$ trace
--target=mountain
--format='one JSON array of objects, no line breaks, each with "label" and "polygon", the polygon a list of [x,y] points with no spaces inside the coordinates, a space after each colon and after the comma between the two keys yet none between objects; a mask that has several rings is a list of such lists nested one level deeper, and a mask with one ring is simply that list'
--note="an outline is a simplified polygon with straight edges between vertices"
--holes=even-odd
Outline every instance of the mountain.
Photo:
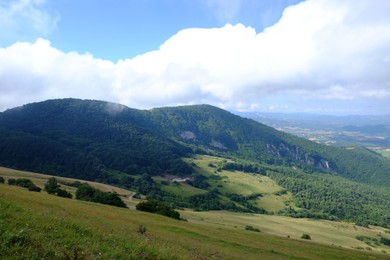
[{"label": "mountain", "polygon": [[29,170],[70,177],[78,177],[91,180],[102,180],[113,183],[121,182],[129,174],[137,173],[156,174],[167,172],[191,173],[191,169],[180,158],[186,156],[191,150],[168,139],[149,126],[149,122],[142,111],[132,109],[116,104],[99,101],[85,101],[73,99],[62,99],[27,105],[6,111],[0,114],[0,161],[2,165],[25,170]]},{"label": "mountain", "polygon": [[240,117],[218,108],[207,105],[200,105],[153,109],[148,111],[131,109],[122,105],[100,101],[69,99],[62,99],[30,104],[0,113],[0,164],[26,170],[46,172],[51,174],[78,177],[86,177],[90,179],[104,179],[115,173],[119,176],[138,174],[160,175],[166,173],[173,173],[177,175],[191,174],[191,169],[180,158],[196,153],[211,153],[236,157],[268,164],[304,168],[311,171],[316,170],[331,172],[358,181],[383,185],[390,185],[390,162],[366,150],[357,147],[351,150],[320,145],[279,131],[250,119]]},{"label": "mountain", "polygon": [[[102,101],[71,99],[61,99],[29,104],[0,113],[0,165],[18,169],[102,182],[132,189],[153,198],[166,200],[182,207],[190,207],[204,210],[217,209],[265,213],[259,202],[264,193],[249,193],[245,189],[228,186],[227,181],[222,173],[238,171],[267,176],[271,182],[284,188],[271,196],[280,196],[290,191],[294,197],[290,202],[286,200],[282,210],[274,213],[302,217],[311,217],[350,221],[387,226],[390,222],[389,202],[390,190],[390,161],[366,149],[358,147],[342,148],[323,145],[279,131],[251,119],[243,118],[213,106],[205,105],[158,108],[147,110],[132,109],[122,105]],[[197,155],[210,155],[225,159],[204,166],[202,161],[193,160]]]},{"label": "mountain", "polygon": [[366,149],[357,147],[349,148],[332,147],[319,144],[281,132],[250,119],[243,118],[218,108],[206,105],[190,106],[154,109],[150,111],[156,128],[161,128],[164,133],[172,139],[189,144],[195,145],[209,151],[216,152],[224,156],[232,156],[273,165],[303,168],[308,171],[319,171],[330,172],[356,181],[387,186],[390,184],[390,162]]}]

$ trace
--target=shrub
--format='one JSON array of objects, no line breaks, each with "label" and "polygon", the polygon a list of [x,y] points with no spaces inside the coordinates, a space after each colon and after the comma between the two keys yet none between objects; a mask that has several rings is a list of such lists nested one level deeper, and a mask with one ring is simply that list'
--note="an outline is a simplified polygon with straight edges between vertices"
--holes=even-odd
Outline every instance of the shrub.
[{"label": "shrub", "polygon": [[114,192],[103,192],[93,187],[86,183],[84,183],[78,187],[76,193],[76,199],[81,200],[95,202],[114,206],[127,208],[126,204],[122,201],[118,194]]},{"label": "shrub", "polygon": [[37,192],[41,192],[41,188],[37,186],[33,185],[27,188],[29,189],[27,190]]},{"label": "shrub", "polygon": [[56,193],[57,196],[67,198],[71,198],[73,197],[71,193],[63,189],[58,189]]},{"label": "shrub", "polygon": [[0,177],[0,183],[4,184],[5,183],[5,179],[1,176]]},{"label": "shrub", "polygon": [[245,230],[253,231],[255,232],[259,232],[261,231],[257,228],[255,228],[252,226],[247,225],[245,228]]},{"label": "shrub", "polygon": [[45,191],[47,191],[48,194],[56,195],[60,197],[68,198],[72,198],[73,197],[71,193],[63,189],[60,189],[61,185],[59,185],[57,179],[53,177],[51,179],[50,177],[44,187]]},{"label": "shrub", "polygon": [[11,178],[9,179],[8,180],[8,184],[11,185],[16,185],[16,179]]},{"label": "shrub", "polygon": [[390,239],[383,237],[381,237],[380,242],[381,243],[385,245],[390,246]]},{"label": "shrub", "polygon": [[302,239],[311,240],[311,238],[309,234],[303,234],[301,237]]},{"label": "shrub", "polygon": [[180,213],[174,210],[171,206],[164,203],[160,201],[154,200],[149,200],[151,201],[142,202],[138,204],[137,204],[136,208],[137,210],[149,212],[158,214],[162,215],[176,219],[180,219]]},{"label": "shrub", "polygon": [[30,191],[40,192],[41,190],[41,188],[37,187],[30,179],[20,178],[18,179],[9,179],[8,182],[9,185],[13,185],[21,187],[26,188]]},{"label": "shrub", "polygon": [[141,234],[145,234],[147,232],[147,228],[143,225],[140,225],[138,226],[136,231]]},{"label": "shrub", "polygon": [[56,193],[60,186],[58,183],[56,178],[52,177],[53,178],[49,178],[47,182],[44,186],[44,189],[47,193],[52,194],[56,194]]}]

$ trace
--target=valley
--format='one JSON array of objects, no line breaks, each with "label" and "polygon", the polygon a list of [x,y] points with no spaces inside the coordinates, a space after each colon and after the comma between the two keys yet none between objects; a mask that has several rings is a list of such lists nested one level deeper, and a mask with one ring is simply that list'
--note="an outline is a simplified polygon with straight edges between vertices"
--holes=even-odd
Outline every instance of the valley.
[{"label": "valley", "polygon": [[300,114],[257,113],[251,113],[238,113],[240,115],[255,119],[259,122],[269,125],[281,131],[289,133],[308,139],[312,141],[329,145],[342,146],[353,146],[357,145],[366,147],[380,154],[385,157],[390,158],[390,116],[383,115],[381,116],[336,116],[322,115]]}]

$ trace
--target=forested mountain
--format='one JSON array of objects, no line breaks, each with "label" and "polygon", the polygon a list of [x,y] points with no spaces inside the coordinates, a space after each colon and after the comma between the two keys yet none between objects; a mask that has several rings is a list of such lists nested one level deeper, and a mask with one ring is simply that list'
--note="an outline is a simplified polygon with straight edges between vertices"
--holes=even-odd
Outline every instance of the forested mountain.
[{"label": "forested mountain", "polygon": [[326,146],[284,133],[250,119],[240,117],[218,108],[206,105],[190,106],[154,109],[150,111],[155,128],[162,128],[166,135],[172,138],[188,144],[193,144],[202,147],[206,150],[216,152],[225,156],[232,156],[268,164],[302,168],[309,172],[316,171],[322,171],[340,175],[353,180],[365,183],[372,183],[386,186],[390,185],[390,163],[387,159],[380,157],[366,149],[357,147],[351,148],[345,148]]},{"label": "forested mountain", "polygon": [[141,174],[158,175],[166,173],[181,175],[191,173],[191,168],[179,159],[194,153],[211,153],[240,158],[268,164],[302,168],[308,171],[324,171],[343,176],[353,180],[382,185],[390,185],[390,162],[362,148],[348,149],[325,146],[286,134],[252,120],[240,117],[218,108],[207,105],[200,105],[153,109],[146,111],[127,108],[122,105],[100,101],[69,99],[62,99],[30,104],[0,113],[0,163],[5,166],[54,174],[92,179],[107,178],[114,172],[121,174]]},{"label": "forested mountain", "polygon": [[[198,207],[205,209],[230,209],[257,212],[264,212],[252,199],[262,195],[256,194],[249,198],[226,193],[219,184],[213,185],[218,180],[219,176],[208,176],[199,172],[194,165],[183,159],[199,154],[205,154],[222,157],[237,162],[220,168],[244,171],[268,176],[294,195],[295,201],[302,211],[284,210],[281,214],[359,221],[364,222],[366,213],[371,212],[370,219],[366,222],[386,226],[390,220],[390,214],[386,202],[389,195],[390,177],[390,161],[364,148],[342,148],[322,145],[284,133],[250,119],[243,118],[218,108],[207,105],[184,106],[143,110],[132,109],[118,104],[100,101],[72,99],[61,99],[29,104],[0,113],[0,165],[19,169],[103,182],[134,189],[141,193],[160,199],[164,199],[181,206]],[[155,180],[163,176],[179,176],[198,193],[192,196],[177,195],[163,189]],[[350,208],[352,201],[364,203],[364,211],[359,212],[360,204]],[[352,190],[357,187],[353,193],[344,190]],[[332,187],[327,184],[334,182]]]},{"label": "forested mountain", "polygon": [[184,173],[191,173],[191,169],[180,158],[186,156],[191,150],[168,139],[150,127],[147,119],[142,111],[132,109],[116,104],[98,101],[84,101],[73,99],[66,99],[62,100],[52,100],[40,103],[26,105],[18,108],[12,109],[0,114],[0,165],[58,175],[115,183],[126,180],[126,174],[147,174],[154,175],[166,172]]}]

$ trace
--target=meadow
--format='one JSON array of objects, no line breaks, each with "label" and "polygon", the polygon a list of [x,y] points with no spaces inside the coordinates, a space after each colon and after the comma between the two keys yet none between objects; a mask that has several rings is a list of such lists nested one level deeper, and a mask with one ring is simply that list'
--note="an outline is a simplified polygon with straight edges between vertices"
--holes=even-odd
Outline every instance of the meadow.
[{"label": "meadow", "polygon": [[[354,237],[361,236],[377,238],[379,234],[383,236],[389,236],[388,230],[374,227],[367,228],[355,227],[351,224],[263,215],[236,213],[221,211],[197,212],[187,210],[181,211],[181,215],[189,221],[180,221],[153,214],[71,199],[57,197],[46,193],[29,192],[24,188],[0,184],[0,258],[36,259],[49,258],[90,259],[106,259],[110,258],[129,259],[302,259],[389,259],[389,246],[370,245]],[[30,173],[1,168],[1,175],[15,177]],[[253,232],[244,228],[249,225],[258,228],[261,232]],[[40,175],[33,180],[41,179],[43,184],[50,176]],[[304,240],[300,238],[303,233],[309,234],[312,240]],[[124,200],[131,201],[126,196]]]}]

